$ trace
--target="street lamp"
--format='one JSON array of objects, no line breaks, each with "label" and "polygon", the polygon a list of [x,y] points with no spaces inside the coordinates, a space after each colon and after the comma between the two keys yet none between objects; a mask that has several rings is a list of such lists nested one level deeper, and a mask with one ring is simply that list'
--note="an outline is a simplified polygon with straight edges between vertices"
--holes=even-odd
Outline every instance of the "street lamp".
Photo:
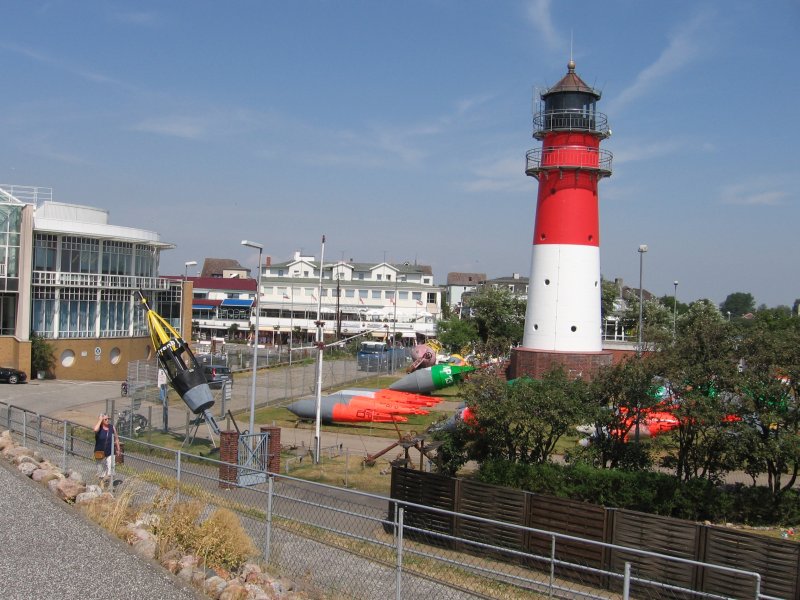
[{"label": "street lamp", "polygon": [[674,285],[674,300],[673,323],[673,341],[676,336],[676,327],[677,305],[677,288],[679,283],[676,279],[673,283]]},{"label": "street lamp", "polygon": [[188,261],[184,263],[185,265],[184,281],[186,281],[188,277],[188,268],[191,266],[195,266],[198,264],[197,261]]},{"label": "street lamp", "polygon": [[259,331],[260,301],[261,260],[262,260],[263,245],[258,243],[246,240],[242,240],[241,245],[256,249],[258,249],[259,253],[257,273],[257,282],[255,302],[256,306],[255,333],[253,343],[253,359],[249,425],[249,434],[254,434],[254,417],[256,390],[257,374],[258,343]]},{"label": "street lamp", "polygon": [[[640,257],[639,290],[639,316],[638,337],[637,356],[641,356],[643,349],[643,256],[648,250],[648,246],[642,243],[638,249]],[[640,399],[637,398],[637,405],[635,429],[635,443],[638,447],[640,435]]]},{"label": "street lamp", "polygon": [[639,246],[638,250],[640,257],[639,289],[639,316],[638,339],[638,345],[637,354],[641,355],[643,348],[643,256],[648,250],[648,246],[644,244]]}]

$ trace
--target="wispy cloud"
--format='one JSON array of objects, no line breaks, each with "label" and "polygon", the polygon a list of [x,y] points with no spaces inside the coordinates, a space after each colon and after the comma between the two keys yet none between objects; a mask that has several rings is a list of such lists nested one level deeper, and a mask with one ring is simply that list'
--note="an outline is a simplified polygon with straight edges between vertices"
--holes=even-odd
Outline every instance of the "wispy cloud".
[{"label": "wispy cloud", "polygon": [[758,180],[724,186],[720,191],[720,202],[726,204],[748,206],[776,206],[785,205],[786,201],[789,197],[789,193],[782,189],[776,189],[776,185],[780,185],[771,180],[765,179]]},{"label": "wispy cloud", "polygon": [[63,72],[68,73],[88,81],[101,84],[113,86],[131,92],[139,92],[144,91],[139,88],[127,82],[68,62],[25,46],[6,42],[0,42],[0,48],[14,53]]},{"label": "wispy cloud", "polygon": [[18,147],[19,151],[24,152],[42,159],[50,160],[69,165],[81,166],[92,165],[91,161],[71,151],[65,151],[57,147],[48,136],[43,135],[29,137],[20,142]]},{"label": "wispy cloud", "polygon": [[666,47],[654,62],[639,72],[632,84],[625,89],[615,98],[611,100],[608,109],[609,113],[619,113],[622,107],[635,100],[650,93],[661,85],[664,80],[695,60],[702,58],[703,54],[700,49],[703,38],[703,29],[710,20],[710,15],[706,13],[700,13],[684,24],[671,36]]},{"label": "wispy cloud", "polygon": [[526,177],[524,171],[525,164],[523,157],[505,157],[475,169],[475,177],[464,184],[463,189],[468,192],[477,193],[491,192],[510,193],[530,192],[536,188],[530,178]]},{"label": "wispy cloud", "polygon": [[551,0],[533,0],[528,4],[527,13],[527,18],[541,36],[541,40],[549,50],[555,50],[560,48],[560,40],[557,32],[552,20],[551,11]]},{"label": "wispy cloud", "polygon": [[131,130],[191,140],[199,140],[231,136],[261,130],[270,126],[275,120],[274,116],[267,112],[258,112],[245,109],[230,109],[213,110],[198,110],[192,115],[188,110],[181,114],[171,114],[147,117],[140,120],[130,128]]},{"label": "wispy cloud", "polygon": [[664,140],[640,142],[633,140],[626,140],[619,150],[615,150],[613,154],[613,161],[615,165],[638,161],[645,161],[675,154],[686,148],[689,144],[687,141],[676,139],[668,139]]}]

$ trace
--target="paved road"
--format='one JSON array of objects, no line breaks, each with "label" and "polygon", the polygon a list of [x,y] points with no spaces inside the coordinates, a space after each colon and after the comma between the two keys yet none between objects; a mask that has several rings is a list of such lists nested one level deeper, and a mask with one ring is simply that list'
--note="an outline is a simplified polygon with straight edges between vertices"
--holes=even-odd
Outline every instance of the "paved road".
[{"label": "paved road", "polygon": [[0,541],[0,596],[5,600],[28,600],[32,598],[57,598],[65,600],[93,600],[157,598],[168,600],[197,600],[205,598],[182,584],[164,569],[135,555],[129,547],[80,515],[77,510],[58,500],[42,487],[14,471],[3,459],[0,463]]}]

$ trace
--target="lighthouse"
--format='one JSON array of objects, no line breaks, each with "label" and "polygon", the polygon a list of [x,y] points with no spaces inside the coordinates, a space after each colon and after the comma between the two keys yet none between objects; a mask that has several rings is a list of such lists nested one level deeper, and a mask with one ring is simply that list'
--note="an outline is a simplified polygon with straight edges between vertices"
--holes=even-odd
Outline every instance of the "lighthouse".
[{"label": "lighthouse", "polygon": [[569,60],[567,74],[554,86],[542,92],[533,121],[533,138],[543,141],[541,147],[529,151],[526,156],[526,174],[538,180],[538,193],[532,245],[532,256],[523,344],[512,353],[510,372],[512,376],[528,375],[537,377],[559,364],[572,376],[590,378],[600,365],[610,364],[611,354],[602,351],[601,318],[601,295],[598,181],[611,175],[611,153],[600,149],[600,142],[611,134],[606,116],[595,109],[601,93],[587,85],[576,73],[574,60]]}]

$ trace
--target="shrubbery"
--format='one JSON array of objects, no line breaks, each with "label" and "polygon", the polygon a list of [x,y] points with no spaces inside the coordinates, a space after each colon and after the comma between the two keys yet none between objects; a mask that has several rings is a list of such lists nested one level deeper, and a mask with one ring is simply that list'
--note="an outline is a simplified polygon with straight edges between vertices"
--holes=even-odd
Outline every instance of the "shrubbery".
[{"label": "shrubbery", "polygon": [[683,483],[673,476],[650,471],[628,471],[612,469],[598,469],[582,463],[563,466],[553,463],[526,465],[499,460],[483,462],[478,473],[478,478],[486,483],[593,503],[607,507],[622,508],[683,519],[734,522],[755,525],[774,525],[800,522],[800,495],[794,490],[789,490],[774,498],[768,488],[744,486],[740,484],[716,486],[706,480],[696,479]]}]

